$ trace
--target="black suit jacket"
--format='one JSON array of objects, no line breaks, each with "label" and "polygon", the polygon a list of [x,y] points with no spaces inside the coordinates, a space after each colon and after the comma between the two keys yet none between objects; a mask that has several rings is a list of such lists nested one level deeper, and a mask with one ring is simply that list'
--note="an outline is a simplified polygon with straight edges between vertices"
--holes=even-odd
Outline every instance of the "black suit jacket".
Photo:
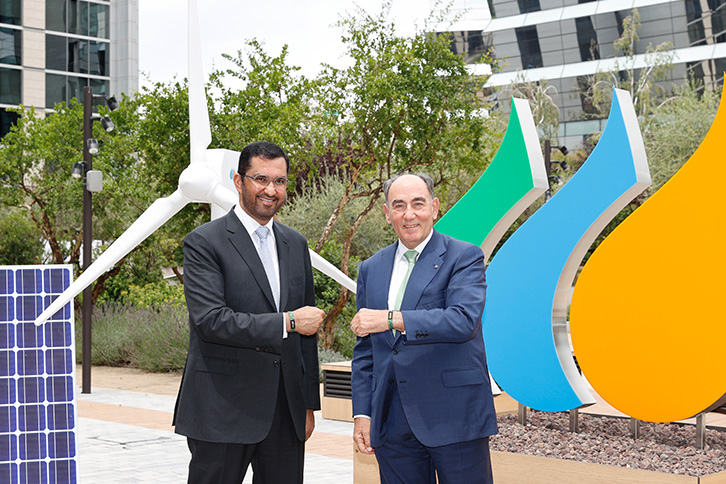
[{"label": "black suit jacket", "polygon": [[[279,381],[282,372],[287,397],[298,439],[305,440],[306,409],[320,409],[320,401],[316,336],[304,336],[292,332],[283,340],[282,315],[275,308],[272,293],[262,264],[250,236],[232,210],[226,216],[203,225],[186,236],[184,247],[185,294],[189,313],[190,332],[189,351],[174,416],[177,433],[202,441],[244,444],[257,443],[266,437],[270,429],[277,400]],[[274,221],[274,229],[280,268],[280,310],[287,311],[315,303],[311,263],[305,238],[287,226]]]}]

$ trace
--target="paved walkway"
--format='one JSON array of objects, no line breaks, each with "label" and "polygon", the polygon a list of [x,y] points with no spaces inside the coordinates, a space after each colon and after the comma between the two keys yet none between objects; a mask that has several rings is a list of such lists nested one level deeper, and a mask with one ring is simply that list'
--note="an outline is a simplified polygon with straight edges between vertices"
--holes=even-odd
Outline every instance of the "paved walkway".
[{"label": "paved walkway", "polygon": [[[171,422],[175,400],[174,375],[140,375],[131,369],[126,377],[123,370],[98,368],[94,367],[91,372],[92,378],[91,393],[83,394],[78,389],[78,429],[79,481],[83,484],[185,483],[189,456],[185,438],[173,433]],[[306,446],[305,478],[307,482],[318,484],[353,484],[352,423],[325,420],[316,411],[316,430]],[[247,474],[244,484],[252,484],[251,472]],[[81,381],[80,367],[77,373],[77,382]],[[144,385],[139,385],[137,380],[144,380]],[[158,384],[153,383],[155,378],[159,380]]]}]

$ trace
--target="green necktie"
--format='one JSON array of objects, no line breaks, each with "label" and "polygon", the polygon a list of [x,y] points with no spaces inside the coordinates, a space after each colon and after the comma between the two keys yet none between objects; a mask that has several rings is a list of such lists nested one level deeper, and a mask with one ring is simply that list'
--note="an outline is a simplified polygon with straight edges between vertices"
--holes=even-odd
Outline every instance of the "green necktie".
[{"label": "green necktie", "polygon": [[[418,253],[414,250],[409,250],[404,253],[404,257],[405,257],[408,263],[407,271],[404,277],[400,286],[396,297],[394,306],[393,310],[400,310],[401,305],[407,284],[417,259]],[[393,330],[392,329],[394,337],[397,331]]]}]

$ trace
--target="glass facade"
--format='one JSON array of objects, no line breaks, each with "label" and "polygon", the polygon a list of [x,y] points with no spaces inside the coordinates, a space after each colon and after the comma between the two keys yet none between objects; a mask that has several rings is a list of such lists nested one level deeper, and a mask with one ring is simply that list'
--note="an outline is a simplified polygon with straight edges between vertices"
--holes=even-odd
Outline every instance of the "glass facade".
[{"label": "glass facade", "polygon": [[9,28],[0,27],[0,63],[4,64],[17,65],[21,65],[21,30]]},{"label": "glass facade", "polygon": [[0,108],[0,139],[11,130],[10,129],[17,121],[19,117],[16,113],[8,111],[4,108]]},{"label": "glass facade", "polygon": [[[91,85],[95,94],[107,95],[110,91],[111,13],[110,0],[0,0],[0,138],[5,135],[17,118],[17,114],[7,111],[8,107],[28,103],[33,104],[38,108],[53,109],[58,102],[68,102],[74,98],[81,100],[83,86]],[[45,87],[36,75],[22,76],[25,66],[32,66],[35,71],[39,64],[45,68]],[[30,36],[33,42],[23,54],[23,40]],[[121,21],[136,22],[136,15],[132,12]],[[35,40],[38,35],[45,36],[45,53],[42,43]],[[121,41],[125,46],[135,40],[123,37]],[[122,10],[132,4],[120,0]],[[29,18],[23,19],[23,9],[29,12]],[[23,97],[24,83],[32,83],[25,87],[27,98]],[[44,34],[42,20],[45,13]],[[46,91],[43,102],[43,87]],[[134,66],[132,59],[128,66]]]},{"label": "glass facade", "polygon": [[19,105],[21,102],[21,70],[0,67],[0,104],[4,104]]},{"label": "glass facade", "polygon": [[108,39],[110,27],[109,16],[110,5],[77,0],[46,0],[46,29],[57,32]]},{"label": "glass facade", "polygon": [[109,81],[107,80],[82,77],[47,73],[45,77],[46,79],[46,98],[45,103],[48,108],[53,108],[56,103],[67,102],[74,98],[80,102],[82,99],[83,86],[92,86],[94,94],[107,95],[109,91]]},{"label": "glass facade", "polygon": [[58,102],[67,102],[74,98],[81,99],[83,86],[92,85],[95,93],[104,94],[108,91],[109,80],[85,77],[82,75],[108,78],[110,74],[109,63],[110,44],[108,40],[110,28],[109,12],[110,8],[107,2],[95,2],[76,0],[46,0],[46,29],[52,33],[46,33],[46,69],[55,72],[46,74],[46,107],[51,108]]},{"label": "glass facade", "polygon": [[[504,87],[516,79],[518,71],[538,69],[528,77],[532,79],[544,79],[557,90],[557,104],[560,108],[561,136],[583,136],[600,126],[602,120],[585,120],[587,114],[594,112],[582,92],[588,85],[589,76],[602,69],[595,61],[619,57],[623,54],[615,49],[612,43],[621,37],[623,20],[633,14],[631,9],[615,10],[617,4],[606,0],[489,0],[492,21],[484,21],[480,35],[477,31],[454,32],[452,39],[452,50],[464,54],[469,62],[471,51],[492,46],[493,56],[501,62],[501,71],[491,77],[503,79],[489,85]],[[657,0],[637,6],[640,17],[639,39],[634,46],[635,55],[644,55],[651,48],[662,45],[676,51],[672,61],[674,66],[666,80],[662,82],[663,87],[684,83],[690,72],[707,86],[715,86],[723,81],[723,73],[726,66],[726,53],[720,59],[715,51],[726,52],[716,46],[726,42],[726,0]],[[683,50],[706,45],[715,47],[706,54]],[[503,103],[503,108],[508,110],[508,98]]]},{"label": "glass facade", "polygon": [[17,25],[21,25],[21,9],[22,5],[21,0],[2,0],[0,3],[0,23],[6,24]]}]

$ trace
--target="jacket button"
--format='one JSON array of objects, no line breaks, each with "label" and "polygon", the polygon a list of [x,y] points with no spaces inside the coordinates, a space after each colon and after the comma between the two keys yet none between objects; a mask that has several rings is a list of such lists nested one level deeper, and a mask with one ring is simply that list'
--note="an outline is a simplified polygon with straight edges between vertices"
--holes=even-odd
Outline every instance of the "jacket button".
[{"label": "jacket button", "polygon": [[397,349],[393,349],[392,352],[394,355],[397,355],[399,351]]},{"label": "jacket button", "polygon": [[394,380],[393,379],[389,379],[388,382],[388,384],[392,384],[390,385],[394,384]]},{"label": "jacket button", "polygon": [[273,366],[277,368],[281,367],[280,366],[280,361],[276,360],[273,362]]}]

